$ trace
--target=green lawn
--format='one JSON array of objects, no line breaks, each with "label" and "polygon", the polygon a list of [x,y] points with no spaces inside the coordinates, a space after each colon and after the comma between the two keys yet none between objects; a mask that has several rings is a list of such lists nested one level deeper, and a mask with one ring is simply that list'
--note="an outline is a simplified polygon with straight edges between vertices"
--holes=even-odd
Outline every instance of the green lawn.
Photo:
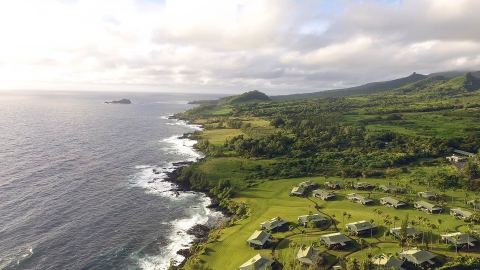
[{"label": "green lawn", "polygon": [[[245,242],[252,232],[258,229],[259,223],[276,216],[279,216],[295,224],[299,215],[317,211],[314,206],[316,202],[320,207],[320,211],[334,217],[337,221],[337,226],[343,233],[345,223],[363,220],[372,220],[381,227],[378,233],[372,238],[364,238],[370,243],[372,247],[359,251],[354,250],[344,251],[328,251],[328,254],[337,257],[349,256],[363,258],[368,254],[393,253],[400,251],[398,244],[389,236],[384,236],[383,232],[395,224],[384,225],[386,215],[393,222],[396,216],[395,226],[400,226],[400,221],[408,214],[410,220],[419,220],[419,218],[425,218],[433,224],[439,224],[440,229],[432,229],[434,251],[451,255],[453,251],[448,249],[445,244],[438,243],[438,234],[446,231],[467,230],[465,223],[454,218],[447,213],[438,215],[430,215],[411,208],[399,210],[382,206],[377,203],[372,206],[364,206],[350,202],[343,197],[353,190],[342,190],[337,192],[338,196],[337,200],[326,202],[316,198],[302,198],[289,196],[290,188],[307,178],[290,179],[276,180],[264,182],[240,192],[234,200],[247,203],[250,209],[250,215],[247,219],[239,221],[234,225],[223,229],[219,240],[213,243],[208,244],[208,255],[203,254],[199,257],[207,267],[214,269],[234,269],[259,252],[265,254],[272,254],[272,250],[254,250],[247,246]],[[334,231],[333,227],[324,231],[317,229],[307,229],[304,235],[299,228],[292,231],[274,234],[275,238],[282,239],[274,255],[286,264],[293,259],[294,255],[300,244],[318,244],[319,235]],[[455,197],[451,206],[463,206],[464,191],[450,191],[446,193]],[[384,179],[361,179],[369,182],[379,184],[389,181]],[[426,222],[419,222],[416,228],[423,231],[432,230],[426,227]],[[387,194],[375,191],[370,194],[372,198],[377,199]],[[320,184],[325,181],[324,177],[308,178]],[[423,190],[423,187],[412,185],[412,193]],[[403,196],[413,200],[417,199],[415,194],[410,194]],[[380,215],[374,213],[373,209],[378,209],[383,213]],[[368,192],[357,192],[367,195]],[[325,251],[324,247],[320,247],[321,251]],[[327,180],[339,180],[330,178]],[[476,225],[474,229],[480,229]],[[471,197],[475,196],[472,192]]]},{"label": "green lawn", "polygon": [[233,137],[243,134],[243,132],[239,129],[210,129],[202,132],[201,137],[202,139],[206,139],[207,140],[211,143],[215,145],[222,145],[226,142],[225,141]]},{"label": "green lawn", "polygon": [[[463,110],[451,110],[440,112],[402,113],[402,120],[386,121],[378,121],[367,125],[367,129],[372,132],[386,131],[409,135],[424,136],[446,138],[456,138],[465,136],[465,134],[479,134],[480,130],[477,126],[479,119],[478,109],[471,109]],[[374,117],[384,115],[374,115],[351,114],[343,116],[345,120],[351,124],[360,120],[370,119]]]}]

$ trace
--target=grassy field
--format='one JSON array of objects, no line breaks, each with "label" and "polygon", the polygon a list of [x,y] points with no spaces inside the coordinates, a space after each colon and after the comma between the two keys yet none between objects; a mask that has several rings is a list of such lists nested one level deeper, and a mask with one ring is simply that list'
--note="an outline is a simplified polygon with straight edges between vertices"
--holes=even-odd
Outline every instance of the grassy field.
[{"label": "grassy field", "polygon": [[203,139],[204,139],[208,140],[211,144],[218,145],[222,145],[226,142],[225,141],[235,136],[239,135],[244,134],[240,129],[210,129],[202,132],[201,137]]},{"label": "grassy field", "polygon": [[[439,137],[448,139],[461,137],[470,132],[479,133],[480,129],[471,129],[477,126],[476,124],[480,120],[480,116],[477,109],[462,110],[446,111],[442,112],[420,113],[402,113],[402,120],[386,121],[376,121],[367,125],[367,129],[372,132],[386,131],[395,132],[401,134],[434,137]],[[369,119],[376,117],[381,117],[381,115],[367,115],[357,114],[355,115],[345,115],[345,120],[349,123],[354,123],[358,121]]]},{"label": "grassy field", "polygon": [[[204,252],[195,254],[189,261],[195,263],[199,261],[204,268],[187,268],[192,269],[235,269],[257,253],[273,256],[283,264],[285,269],[302,269],[294,259],[301,245],[313,245],[326,255],[328,267],[343,258],[357,258],[362,260],[370,256],[386,253],[395,254],[401,250],[398,242],[387,233],[391,227],[398,227],[407,217],[416,229],[423,232],[422,238],[413,245],[423,248],[428,248],[434,252],[451,257],[457,256],[456,251],[440,240],[440,235],[447,232],[480,231],[480,225],[471,225],[449,215],[449,209],[455,207],[467,208],[464,202],[480,197],[475,193],[467,190],[465,173],[445,161],[445,156],[455,148],[476,152],[480,130],[477,123],[480,119],[480,93],[457,92],[446,98],[439,89],[431,89],[420,93],[406,94],[359,96],[338,99],[298,101],[247,106],[224,105],[197,111],[189,119],[207,128],[199,136],[220,150],[193,166],[208,179],[209,188],[216,187],[217,183],[227,180],[234,193],[227,199],[248,205],[248,215],[213,233],[218,239],[205,244]],[[311,197],[294,197],[288,196],[292,187],[307,179],[322,185],[326,181],[356,182],[363,181],[378,185],[391,183],[407,188],[407,193],[395,196],[411,205],[405,209],[395,209],[380,205],[379,198],[392,195],[375,190],[359,192],[347,189],[337,191],[337,199],[327,202]],[[373,237],[359,238],[353,237],[358,244],[346,251],[327,250],[319,244],[319,235],[337,231],[346,233],[344,224],[362,220],[374,222],[379,228]],[[275,244],[273,249],[254,250],[245,243],[248,238],[259,227],[259,223],[277,216],[289,221],[291,230],[274,234]],[[418,200],[417,191],[436,191],[446,199],[447,203],[444,214],[432,215],[413,209],[412,203]],[[335,221],[327,228],[305,228],[297,226],[297,216],[320,212]],[[465,180],[456,185],[450,185],[458,189],[439,190],[429,186],[441,186],[431,178],[440,179],[438,172],[446,172],[451,176],[458,176]],[[365,206],[348,201],[346,195],[353,192],[374,198],[375,205]],[[382,176],[382,178],[341,179],[333,175],[356,176]],[[238,138],[235,147],[222,147],[226,141],[238,135],[248,139]],[[378,139],[370,134],[388,135],[389,132],[403,135],[389,141],[388,136]],[[277,153],[271,149],[288,149],[281,141],[294,146],[289,153]],[[273,155],[259,154],[258,148],[248,148],[254,142]],[[309,178],[272,179],[287,177],[297,177],[303,175],[317,175]],[[413,156],[413,159],[397,160],[391,156]],[[371,156],[384,158],[391,163],[383,163]],[[479,257],[480,251],[476,250],[467,254]],[[284,171],[297,172],[298,167],[298,174],[280,174]],[[381,142],[390,146],[385,148],[377,147]],[[363,141],[350,140],[363,135]],[[281,136],[292,138],[293,142],[285,140]],[[382,155],[384,151],[390,151],[392,155]],[[327,179],[320,175],[331,175]],[[272,127],[271,120],[277,127]]]},{"label": "grassy field", "polygon": [[[378,199],[388,194],[373,190],[370,196],[376,200],[375,206],[364,206],[353,203],[345,199],[345,195],[355,191],[349,190],[341,190],[337,192],[338,199],[327,202],[314,198],[290,197],[289,192],[293,186],[307,179],[307,178],[298,178],[269,181],[261,183],[256,186],[243,191],[235,198],[236,201],[247,203],[250,209],[250,214],[248,218],[222,230],[221,236],[219,240],[208,245],[208,254],[204,254],[200,257],[207,267],[214,269],[234,269],[259,252],[247,246],[245,241],[258,227],[260,223],[273,217],[278,216],[292,223],[296,223],[297,217],[311,212],[316,213],[315,205],[321,207],[319,211],[334,218],[340,231],[345,232],[344,227],[346,223],[362,220],[373,220],[380,228],[373,238],[364,238],[371,246],[363,250],[327,251],[331,259],[345,256],[363,258],[370,254],[389,253],[393,254],[400,251],[398,243],[389,236],[386,236],[382,233],[390,227],[399,226],[401,221],[408,215],[410,220],[417,220],[424,217],[432,223],[438,225],[438,229],[431,229],[425,226],[428,222],[424,221],[415,227],[422,231],[432,231],[434,244],[432,250],[444,254],[452,254],[455,250],[448,249],[447,245],[439,242],[439,233],[459,230],[464,232],[468,229],[465,222],[458,220],[448,214],[448,208],[445,214],[430,215],[412,208],[398,210],[382,206],[378,203]],[[296,252],[301,244],[313,244],[318,246],[319,235],[334,231],[334,226],[326,229],[307,229],[304,234],[299,228],[286,232],[273,234],[275,238],[282,239],[274,253],[282,263],[292,261]],[[457,191],[448,191],[447,194],[453,198],[447,207],[464,207],[464,200],[465,192]],[[410,194],[403,196],[407,199],[417,200],[416,192],[425,189],[420,186],[414,185]],[[386,183],[386,179],[361,179],[376,184]],[[309,178],[308,179],[320,184],[326,180],[322,177]],[[384,224],[384,219],[392,220],[397,224]],[[272,254],[272,250],[261,250],[260,253]],[[379,210],[383,213],[379,215],[374,213],[374,208]],[[470,193],[470,197],[475,197],[475,193]],[[326,251],[324,247],[320,247],[321,251]],[[368,192],[357,192],[367,195]],[[340,179],[329,178],[330,181]],[[406,178],[399,181],[407,181]],[[474,229],[480,229],[476,225]],[[346,179],[351,181],[355,179]]]}]

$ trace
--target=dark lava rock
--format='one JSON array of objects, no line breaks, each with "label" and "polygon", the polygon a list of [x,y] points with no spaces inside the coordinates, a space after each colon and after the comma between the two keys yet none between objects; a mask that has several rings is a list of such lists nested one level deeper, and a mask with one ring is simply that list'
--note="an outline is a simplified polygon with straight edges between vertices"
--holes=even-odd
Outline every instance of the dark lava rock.
[{"label": "dark lava rock", "polygon": [[187,230],[187,232],[188,234],[193,235],[198,238],[205,238],[208,236],[210,229],[209,227],[205,225],[198,224]]}]

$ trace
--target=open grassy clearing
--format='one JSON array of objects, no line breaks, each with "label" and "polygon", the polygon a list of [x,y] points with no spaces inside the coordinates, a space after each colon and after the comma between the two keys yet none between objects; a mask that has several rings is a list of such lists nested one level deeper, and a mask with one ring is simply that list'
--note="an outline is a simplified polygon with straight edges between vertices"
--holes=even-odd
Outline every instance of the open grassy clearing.
[{"label": "open grassy clearing", "polygon": [[[373,238],[363,238],[372,246],[361,251],[352,250],[344,251],[328,251],[328,253],[336,257],[352,256],[362,258],[368,254],[393,253],[400,251],[398,243],[389,236],[385,236],[383,232],[391,227],[400,225],[400,221],[408,215],[410,220],[419,220],[420,217],[428,219],[432,224],[439,224],[439,229],[431,229],[426,226],[426,222],[418,224],[416,228],[422,231],[432,231],[433,251],[443,254],[450,254],[455,253],[444,244],[438,242],[438,234],[449,231],[464,231],[468,229],[465,222],[456,219],[448,214],[448,208],[444,214],[430,215],[412,208],[402,209],[397,210],[379,205],[378,200],[373,206],[363,206],[346,200],[345,195],[352,192],[360,193],[368,196],[368,192],[360,192],[349,190],[341,190],[337,192],[338,196],[337,200],[325,202],[317,198],[290,197],[289,194],[291,187],[307,179],[307,178],[296,178],[264,182],[242,192],[233,200],[249,204],[250,215],[247,219],[239,221],[233,226],[223,229],[219,241],[212,243],[208,245],[208,255],[202,255],[201,259],[207,267],[214,269],[233,269],[260,251],[247,247],[245,241],[258,227],[260,223],[273,217],[278,216],[295,224],[299,215],[317,212],[315,204],[320,207],[320,211],[335,218],[340,231],[345,232],[344,227],[346,223],[362,220],[372,220],[381,227]],[[332,227],[324,231],[317,229],[309,229],[303,234],[301,229],[274,234],[275,238],[288,238],[281,242],[275,253],[280,260],[291,258],[301,243],[318,245],[318,236],[335,229]],[[448,207],[455,206],[465,207],[464,202],[465,191],[448,191],[447,194],[453,197],[453,202],[449,202]],[[371,191],[371,198],[378,199],[389,194],[376,191]],[[377,184],[389,182],[384,179],[363,179],[361,180]],[[323,183],[326,179],[322,177],[308,178],[308,179],[318,183]],[[412,185],[412,192],[421,191],[425,189],[418,185]],[[403,197],[418,200],[417,194],[408,194]],[[396,223],[385,225],[384,221],[386,216]],[[272,250],[261,250],[260,253],[271,254]],[[373,208],[382,211],[381,215],[375,214]],[[328,180],[333,181],[342,179],[330,178]],[[475,193],[469,193],[469,197],[474,197]],[[357,181],[354,179],[346,179],[350,181]],[[473,229],[480,229],[478,225]],[[320,250],[326,250],[322,246]]]},{"label": "open grassy clearing", "polygon": [[250,171],[252,171],[257,165],[266,166],[275,162],[274,160],[269,160],[249,159],[237,157],[223,157],[221,158],[208,158],[200,163],[198,163],[198,170],[208,176],[208,180],[213,183],[217,183],[222,180],[230,181],[230,182],[236,189],[236,191],[245,188],[250,184],[261,180],[252,180],[246,179]]},{"label": "open grassy clearing", "polygon": [[[471,133],[478,134],[480,129],[475,129],[480,118],[477,109],[471,109],[463,110],[446,111],[442,112],[418,113],[402,113],[402,120],[392,120],[376,121],[367,125],[368,131],[373,132],[389,131],[401,134],[434,137],[439,137],[448,139],[461,137]],[[357,121],[372,119],[376,117],[380,117],[383,115],[371,115],[352,114],[345,115],[344,119],[349,123],[359,122]]]},{"label": "open grassy clearing", "polygon": [[224,144],[226,140],[230,139],[233,137],[244,134],[240,129],[211,129],[203,131],[200,137],[203,139],[208,140],[211,144],[218,145],[222,145]]}]

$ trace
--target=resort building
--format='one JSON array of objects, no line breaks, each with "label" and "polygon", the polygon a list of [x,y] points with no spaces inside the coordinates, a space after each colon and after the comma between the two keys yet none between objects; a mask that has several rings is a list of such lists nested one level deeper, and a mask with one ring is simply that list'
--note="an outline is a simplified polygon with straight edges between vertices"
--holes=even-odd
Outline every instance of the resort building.
[{"label": "resort building", "polygon": [[386,193],[390,193],[395,194],[405,193],[405,189],[401,187],[399,187],[395,185],[380,185],[379,188],[382,191]]},{"label": "resort building", "polygon": [[318,190],[314,190],[312,194],[313,194],[314,197],[322,198],[321,199],[326,201],[328,200],[332,200],[335,199],[336,196],[334,192],[329,191],[325,190],[317,189]]},{"label": "resort building", "polygon": [[325,182],[325,188],[332,189],[341,189],[341,183],[337,181],[338,182]]},{"label": "resort building", "polygon": [[465,220],[469,220],[473,213],[467,210],[466,210],[459,208],[452,208],[450,211],[450,215],[451,215],[459,219]]},{"label": "resort building", "polygon": [[480,210],[480,200],[474,199],[475,200],[471,200],[467,202],[467,205],[471,206],[471,208],[472,206],[474,210]]},{"label": "resort building", "polygon": [[[413,239],[420,237],[421,233],[421,232],[415,229],[414,227],[408,226],[406,229],[406,236],[409,238],[415,238]],[[401,238],[402,236],[402,231],[401,227],[390,228],[390,234],[395,238]]]},{"label": "resort building", "polygon": [[338,249],[347,247],[348,245],[353,243],[353,240],[341,233],[330,233],[332,234],[328,234],[320,236],[320,242],[328,248],[331,249]]},{"label": "resort building", "polygon": [[319,214],[311,214],[307,215],[303,215],[298,217],[298,223],[303,226],[306,227],[310,223],[316,224],[314,225],[318,227],[328,225],[330,221],[331,220],[327,217]]},{"label": "resort building", "polygon": [[399,208],[406,207],[407,205],[407,203],[392,197],[384,197],[380,199],[380,203],[388,207]]},{"label": "resort building", "polygon": [[443,212],[443,208],[441,206],[424,201],[417,201],[419,202],[415,202],[414,207],[419,210],[432,214],[438,214]]},{"label": "resort building", "polygon": [[302,187],[293,187],[290,193],[290,196],[304,196],[306,193],[306,189]]},{"label": "resort building", "polygon": [[466,233],[457,232],[453,233],[441,235],[442,240],[443,240],[447,243],[452,245],[458,248],[472,248],[477,246],[479,242],[477,238],[472,235],[467,233]]},{"label": "resort building", "polygon": [[425,250],[415,249],[411,249],[399,253],[399,257],[402,259],[407,261],[419,267],[421,267],[428,268],[436,265],[437,263],[435,259],[437,258],[437,255]]},{"label": "resort building", "polygon": [[352,194],[347,194],[347,199],[351,200],[353,202],[358,203],[364,205],[368,205],[373,204],[374,201],[373,200],[369,198],[365,198],[364,196],[354,193],[350,193]]},{"label": "resort building", "polygon": [[367,221],[363,220],[361,221],[346,224],[346,228],[351,235],[361,236],[362,235],[371,235],[373,234],[377,227],[373,224]]},{"label": "resort building", "polygon": [[422,191],[424,192],[418,192],[417,195],[422,198],[430,200],[434,200],[439,196],[436,193],[427,191]]},{"label": "resort building", "polygon": [[261,230],[276,231],[280,229],[286,225],[287,223],[287,221],[283,220],[279,217],[275,217],[271,219],[260,224],[260,228]]},{"label": "resort building", "polygon": [[451,162],[457,163],[466,161],[466,158],[465,157],[461,157],[454,154],[451,156],[447,156],[446,159]]},{"label": "resort building", "polygon": [[473,153],[469,152],[456,149],[453,151],[456,155],[457,154],[467,157],[473,157],[476,155]]},{"label": "resort building", "polygon": [[393,256],[388,256],[384,254],[372,259],[372,264],[374,265],[374,269],[384,269],[393,270],[391,269],[398,270],[403,270],[407,269],[401,266],[404,264],[404,261],[400,259]]},{"label": "resort building", "polygon": [[353,188],[359,190],[370,190],[375,188],[375,185],[365,182],[357,182],[353,184]]},{"label": "resort building", "polygon": [[239,267],[240,270],[265,270],[270,269],[270,267],[274,264],[274,260],[273,260],[266,256],[259,254],[257,254]]},{"label": "resort building", "polygon": [[299,187],[304,188],[306,190],[311,190],[311,189],[316,187],[318,185],[310,181],[304,181],[299,184]]},{"label": "resort building", "polygon": [[303,264],[311,266],[316,266],[322,263],[323,263],[323,257],[321,256],[319,251],[310,246],[307,247],[301,247],[296,256],[297,260],[301,262]]},{"label": "resort building", "polygon": [[247,240],[247,243],[252,247],[256,249],[263,248],[267,247],[270,243],[272,241],[271,236],[271,234],[265,231],[259,230],[261,231],[256,230]]}]

